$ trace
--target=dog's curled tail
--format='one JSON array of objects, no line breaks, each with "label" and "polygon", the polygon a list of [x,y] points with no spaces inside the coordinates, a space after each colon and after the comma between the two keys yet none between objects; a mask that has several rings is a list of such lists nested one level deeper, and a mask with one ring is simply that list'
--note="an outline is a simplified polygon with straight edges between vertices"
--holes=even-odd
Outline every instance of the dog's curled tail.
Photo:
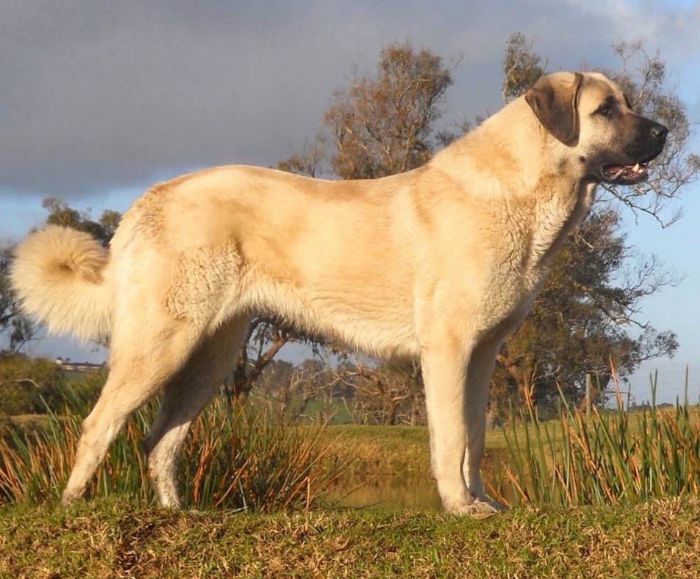
[{"label": "dog's curled tail", "polygon": [[45,323],[51,333],[70,333],[83,340],[106,343],[111,332],[111,304],[109,286],[105,278],[105,269],[109,260],[109,253],[92,235],[69,228],[57,226],[49,226],[32,234],[15,249],[15,257],[10,274],[12,286],[18,296],[23,311]]}]

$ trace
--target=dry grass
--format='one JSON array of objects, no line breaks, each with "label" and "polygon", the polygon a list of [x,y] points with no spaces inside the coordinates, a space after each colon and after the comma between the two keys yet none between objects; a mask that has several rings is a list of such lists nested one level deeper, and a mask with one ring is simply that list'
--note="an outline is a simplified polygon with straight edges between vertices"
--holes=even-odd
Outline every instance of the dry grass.
[{"label": "dry grass", "polygon": [[[347,461],[326,459],[332,445],[321,426],[301,427],[288,424],[281,415],[272,412],[230,407],[223,401],[216,401],[194,424],[185,449],[181,477],[186,504],[199,507],[246,508],[263,511],[312,507],[337,478]],[[39,503],[56,499],[70,472],[80,431],[80,417],[69,410],[65,416],[48,415],[43,429],[9,428],[0,439],[0,502]],[[124,495],[146,501],[152,500],[152,491],[148,482],[146,463],[140,448],[144,433],[153,419],[156,407],[151,405],[136,413],[110,450],[90,487],[91,496]]]},{"label": "dry grass", "polygon": [[507,479],[503,487],[512,499],[510,504],[553,505],[568,506],[624,503],[629,504],[656,498],[691,495],[700,496],[700,407],[681,403],[672,409],[658,410],[654,404],[633,413],[627,412],[620,401],[616,410],[599,411],[594,408],[590,417],[575,409],[565,408],[561,418],[541,423],[533,406],[523,413],[506,434],[509,456],[505,469]]},{"label": "dry grass", "polygon": [[66,510],[18,507],[0,509],[0,576],[25,577],[163,577],[231,577],[561,577],[565,576],[614,577],[650,576],[695,577],[700,566],[700,502],[696,499],[668,499],[627,507],[589,507],[564,510],[517,510],[481,521],[440,514],[370,511],[334,511],[265,515],[234,514],[230,511],[178,512],[142,507],[123,500],[102,499]]}]

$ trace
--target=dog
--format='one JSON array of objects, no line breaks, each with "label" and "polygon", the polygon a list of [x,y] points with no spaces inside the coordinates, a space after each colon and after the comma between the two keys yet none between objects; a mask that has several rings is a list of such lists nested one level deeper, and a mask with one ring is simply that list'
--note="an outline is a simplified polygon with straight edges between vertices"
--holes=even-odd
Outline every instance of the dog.
[{"label": "dog", "polygon": [[461,514],[489,513],[500,507],[486,495],[481,474],[489,380],[500,345],[526,316],[556,252],[590,208],[599,182],[630,186],[648,177],[648,163],[663,151],[667,128],[634,112],[619,86],[601,74],[561,72],[541,77],[530,90],[415,170],[375,180],[321,180],[251,166],[224,166],[188,174],[152,188],[126,212],[108,250],[84,232],[52,226],[32,234],[17,249],[10,279],[26,312],[46,323],[50,331],[71,332],[84,340],[110,340],[109,375],[98,402],[85,420],[74,466],[62,497],[65,504],[78,499],[128,416],[153,396],[162,393],[161,410],[146,440],[150,476],[162,506],[178,507],[177,458],[190,425],[231,372],[253,314],[272,315],[305,330],[380,357],[420,358],[425,386],[433,473],[445,510]]}]

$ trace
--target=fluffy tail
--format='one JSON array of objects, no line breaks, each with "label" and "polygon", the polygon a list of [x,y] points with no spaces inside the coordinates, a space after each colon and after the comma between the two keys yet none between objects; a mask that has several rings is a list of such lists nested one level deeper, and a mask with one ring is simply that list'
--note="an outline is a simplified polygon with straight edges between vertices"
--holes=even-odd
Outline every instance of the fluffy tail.
[{"label": "fluffy tail", "polygon": [[81,339],[88,341],[106,342],[111,332],[111,303],[109,287],[104,278],[105,268],[109,260],[109,252],[89,234],[65,227],[51,226],[32,234],[16,249],[14,262],[11,271],[11,284],[19,298],[23,311],[45,323],[51,332],[72,334]]}]

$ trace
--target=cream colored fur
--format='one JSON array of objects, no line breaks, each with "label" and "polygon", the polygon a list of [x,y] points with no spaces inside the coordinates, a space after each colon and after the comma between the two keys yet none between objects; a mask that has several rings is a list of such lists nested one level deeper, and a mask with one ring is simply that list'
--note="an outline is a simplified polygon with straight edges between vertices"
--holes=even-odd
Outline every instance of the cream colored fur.
[{"label": "cream colored fur", "polygon": [[[111,333],[110,374],[101,398],[85,422],[75,466],[63,498],[67,502],[80,497],[109,444],[131,412],[156,393],[164,392],[163,410],[148,440],[152,477],[163,505],[178,505],[175,462],[189,425],[230,370],[250,315],[260,312],[277,315],[308,331],[327,336],[374,355],[416,357],[423,363],[434,475],[446,510],[462,514],[496,508],[486,495],[479,470],[483,449],[489,378],[500,343],[527,314],[553,255],[591,206],[597,181],[592,159],[604,159],[624,146],[616,129],[593,120],[592,111],[610,94],[623,101],[619,88],[600,75],[585,75],[577,102],[581,131],[576,145],[566,146],[547,132],[521,97],[416,170],[387,178],[363,181],[325,181],[254,167],[230,166],[201,171],[152,188],[126,213],[111,245],[108,265],[103,251],[83,234],[52,228],[32,235],[18,251],[12,280],[28,312],[46,321],[50,328],[92,339]],[[565,91],[573,82],[573,74],[563,72],[550,78]]]},{"label": "cream colored fur", "polygon": [[25,312],[45,323],[52,333],[70,333],[84,340],[103,341],[111,334],[111,304],[110,287],[103,279],[109,253],[90,234],[58,226],[50,226],[31,235],[17,250],[11,276],[13,287],[21,298]]}]

